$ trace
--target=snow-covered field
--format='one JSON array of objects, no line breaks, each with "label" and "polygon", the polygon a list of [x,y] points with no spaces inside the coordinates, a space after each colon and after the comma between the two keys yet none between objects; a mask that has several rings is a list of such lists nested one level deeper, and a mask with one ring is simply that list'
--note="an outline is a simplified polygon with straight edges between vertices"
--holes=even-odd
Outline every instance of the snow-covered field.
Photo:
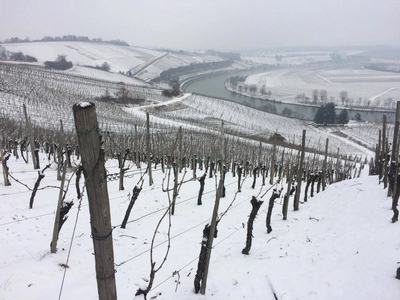
[{"label": "snow-covered field", "polygon": [[[368,170],[364,169],[360,178],[335,183],[300,205],[300,211],[289,210],[288,220],[282,221],[282,197],[276,200],[272,218],[273,233],[266,234],[265,221],[271,185],[261,186],[261,178],[257,179],[256,189],[251,188],[253,178],[247,177],[243,182],[241,193],[237,193],[237,178],[228,172],[226,178],[226,197],[221,200],[220,214],[233,204],[218,226],[218,236],[214,244],[206,296],[194,295],[193,286],[203,229],[211,217],[216,191],[216,177],[206,179],[202,206],[196,205],[199,186],[198,180],[187,181],[180,190],[175,214],[172,218],[170,254],[164,266],[157,274],[148,299],[274,299],[274,292],[278,299],[395,299],[400,291],[399,283],[394,277],[400,253],[399,242],[395,239],[398,223],[391,225],[391,202],[375,176],[367,177]],[[307,129],[306,146],[322,150],[328,137],[331,152],[354,157],[372,157],[372,152],[331,132],[337,130],[375,147],[380,126],[373,124],[354,124],[343,128],[317,129],[300,121],[269,114],[222,100],[188,94],[171,100],[161,95],[161,90],[141,86],[140,82],[126,82],[123,75],[111,75],[77,66],[67,73],[0,64],[0,120],[12,119],[16,128],[1,128],[2,136],[12,138],[24,131],[22,107],[25,103],[34,127],[51,129],[54,136],[62,119],[66,134],[73,134],[72,104],[81,101],[95,101],[101,129],[121,133],[123,138],[132,144],[133,130],[138,126],[139,136],[144,133],[145,109],[150,110],[153,138],[151,142],[169,149],[172,141],[158,138],[168,131],[175,136],[180,125],[187,134],[183,139],[184,148],[188,149],[192,137],[197,138],[206,132],[212,145],[223,119],[227,136],[236,140],[259,136],[267,138],[276,131],[291,142],[300,143],[302,130]],[[0,300],[17,299],[97,299],[97,293],[87,196],[81,202],[77,201],[72,170],[66,176],[72,180],[65,199],[75,203],[60,233],[57,254],[50,254],[50,244],[59,189],[54,163],[46,170],[32,210],[27,207],[38,174],[30,165],[12,156],[7,162],[13,178],[9,187],[0,180]],[[133,299],[137,288],[145,286],[150,270],[149,255],[150,245],[157,222],[168,207],[168,196],[163,190],[163,180],[166,176],[159,167],[153,171],[154,184],[149,187],[147,178],[132,213],[126,229],[120,228],[133,188],[146,168],[143,164],[140,170],[135,166],[125,173],[125,191],[118,191],[118,176],[109,176],[108,189],[111,208],[117,289],[119,299]],[[249,257],[240,253],[245,244],[246,226],[251,207],[249,201],[254,194],[259,198],[268,190],[254,226],[254,238]],[[122,87],[146,100],[141,107],[123,107],[97,101],[95,97],[119,92]],[[154,259],[160,265],[166,250],[168,224],[164,220],[155,240]],[[269,147],[253,141],[239,149],[244,156],[253,157],[261,149],[269,155]],[[118,172],[118,161],[110,159],[105,164],[110,175]],[[117,138],[106,136],[105,146],[117,144]],[[50,161],[41,153],[42,169]],[[155,58],[154,52],[142,52],[143,57]],[[192,178],[192,171],[188,170],[184,180]],[[322,74],[332,81],[336,75]],[[304,78],[299,75],[296,80],[299,86]],[[176,60],[185,61],[183,57],[175,56]],[[143,150],[143,138],[138,145]],[[389,127],[389,140],[393,130]],[[286,189],[286,183],[278,184]],[[199,169],[196,176],[203,175]]]},{"label": "snow-covered field", "polygon": [[[261,88],[264,84],[267,92],[271,91],[271,97],[278,101],[287,102],[308,103],[312,103],[313,99],[313,90],[323,90],[327,91],[328,101],[332,101],[338,106],[350,106],[364,108],[371,107],[385,109],[394,109],[396,99],[400,98],[400,75],[395,73],[376,71],[365,69],[349,68],[324,70],[298,67],[300,68],[277,70],[247,76],[244,84],[257,86],[257,94],[260,98]],[[340,92],[345,91],[348,93],[348,99],[343,103],[340,97]],[[295,97],[302,94],[309,98],[308,102],[305,102],[303,98],[297,98]],[[240,92],[245,93],[244,88]]]},{"label": "snow-covered field", "polygon": [[[261,53],[253,55],[245,55],[241,58],[246,61],[262,64],[267,64],[294,65],[300,65],[313,62],[326,61],[331,60],[329,53],[323,52],[286,52],[284,53],[278,52],[274,53]],[[276,58],[281,56],[280,61]]]},{"label": "snow-covered field", "polygon": [[[27,55],[37,58],[38,63],[42,64],[46,61],[52,61],[56,59],[58,55],[65,55],[67,60],[71,61],[74,65],[83,66],[100,66],[104,63],[109,63],[111,73],[120,73],[127,74],[129,71],[142,81],[149,81],[159,76],[161,72],[171,68],[176,68],[193,64],[221,61],[225,60],[217,56],[201,53],[172,53],[132,46],[122,46],[105,43],[81,42],[35,42],[31,43],[26,43],[4,44],[5,49],[12,52],[22,52]],[[97,72],[86,69],[79,68],[68,72],[76,73],[98,78],[104,80],[106,75],[102,72]],[[132,84],[139,84],[137,81]],[[126,79],[120,81],[127,82]]]},{"label": "snow-covered field", "polygon": [[9,51],[14,52],[22,51],[26,55],[30,55],[36,58],[40,62],[55,60],[58,55],[66,55],[67,59],[78,65],[88,65],[93,66],[100,65],[105,62],[109,63],[112,67],[112,72],[126,72],[136,66],[144,63],[162,53],[158,51],[136,47],[120,46],[111,44],[103,43],[75,42],[36,42],[34,43],[24,43],[6,44],[2,45]]},{"label": "snow-covered field", "polygon": [[[202,207],[197,205],[198,182],[194,180],[183,184],[178,197],[175,214],[171,219],[171,249],[165,265],[157,274],[148,299],[286,299],[338,299],[389,300],[396,299],[400,293],[399,281],[395,277],[400,254],[400,243],[397,237],[399,223],[391,224],[391,201],[376,176],[366,176],[368,170],[364,169],[360,178],[335,183],[300,205],[300,211],[293,211],[291,197],[287,221],[282,220],[282,197],[276,200],[272,216],[272,232],[267,234],[265,224],[266,213],[272,189],[261,199],[260,195],[269,189],[270,185],[262,186],[258,177],[255,189],[251,189],[252,178],[246,178],[231,208],[218,224],[218,237],[214,240],[206,296],[196,295],[193,290],[193,283],[196,272],[203,227],[210,221],[216,192],[216,178],[206,178]],[[47,170],[36,196],[33,209],[27,208],[31,192],[24,186],[11,179],[11,187],[0,183],[0,253],[1,261],[0,284],[0,299],[97,299],[97,290],[87,197],[85,192],[82,202],[77,201],[73,177],[65,199],[75,203],[60,233],[57,253],[50,254],[50,244],[59,190],[54,187],[59,186],[54,165]],[[168,196],[162,189],[164,175],[159,168],[153,171],[155,185],[149,186],[147,178],[133,209],[126,230],[120,227],[133,187],[137,184],[144,167],[140,171],[135,167],[126,174],[124,191],[118,191],[118,180],[108,182],[113,230],[114,256],[118,299],[143,299],[143,295],[134,297],[137,288],[146,286],[150,269],[149,256],[150,244],[157,222],[168,206]],[[32,189],[38,175],[30,165],[12,156],[8,162],[11,175]],[[253,194],[264,201],[254,223],[252,247],[248,256],[240,253],[246,242],[246,226],[251,208],[250,201]],[[164,220],[155,240],[154,258],[158,266],[163,259],[166,248],[168,222]],[[237,188],[237,178],[227,172],[226,181],[226,197],[221,199],[219,213],[224,212],[234,199]],[[107,160],[106,167],[110,174],[117,172],[117,160]],[[42,168],[49,161],[41,155]],[[192,171],[188,170],[185,179],[192,178]],[[203,174],[198,170],[197,177]],[[184,170],[179,176],[184,177]]]},{"label": "snow-covered field", "polygon": [[[254,109],[229,101],[197,95],[189,95],[181,101],[184,106],[173,107],[170,109],[164,109],[152,111],[152,115],[158,116],[170,120],[174,120],[189,125],[199,126],[203,128],[219,128],[221,119],[225,122],[225,131],[233,136],[260,137],[267,139],[275,133],[280,133],[289,143],[299,144],[301,140],[303,130],[306,129],[306,146],[315,149],[324,150],[326,138],[329,138],[329,151],[335,154],[338,148],[342,155],[356,155],[361,156],[366,154],[365,149],[353,143],[344,143],[342,138],[332,134],[332,132],[345,130],[352,127],[330,127],[329,129],[317,128],[302,120],[286,118],[278,115],[266,113],[262,111]],[[361,132],[365,127],[366,135],[370,135],[370,143],[375,143],[378,133],[370,134],[371,126],[357,126]],[[372,128],[378,128],[378,125]]]}]

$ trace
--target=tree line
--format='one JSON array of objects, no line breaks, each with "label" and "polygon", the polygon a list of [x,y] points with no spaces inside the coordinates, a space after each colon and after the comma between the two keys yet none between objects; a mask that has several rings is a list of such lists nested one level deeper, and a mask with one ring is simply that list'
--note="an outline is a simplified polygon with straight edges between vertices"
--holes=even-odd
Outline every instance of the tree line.
[{"label": "tree line", "polygon": [[30,40],[28,37],[24,39],[18,38],[20,37],[15,37],[9,38],[4,40],[4,43],[17,43],[38,42],[52,42],[63,41],[82,42],[86,42],[107,43],[124,46],[131,46],[126,42],[124,41],[119,39],[111,40],[104,40],[103,42],[102,38],[90,38],[86,36],[66,35],[65,35],[61,37],[59,36],[54,37],[48,36],[46,36],[41,39],[34,40]]},{"label": "tree line", "polygon": [[33,62],[37,62],[37,60],[35,57],[28,55],[26,55],[22,52],[21,51],[17,52],[13,52],[6,50],[4,46],[0,45],[0,60],[11,61]]}]

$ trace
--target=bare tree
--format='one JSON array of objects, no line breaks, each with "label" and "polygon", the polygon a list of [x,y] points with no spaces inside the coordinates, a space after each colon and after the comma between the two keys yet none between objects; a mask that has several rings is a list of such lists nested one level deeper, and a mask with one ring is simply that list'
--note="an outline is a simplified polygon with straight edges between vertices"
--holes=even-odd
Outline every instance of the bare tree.
[{"label": "bare tree", "polygon": [[347,91],[341,91],[340,94],[340,98],[342,102],[342,105],[344,105],[344,104],[348,98],[348,94]]},{"label": "bare tree", "polygon": [[326,103],[328,99],[328,95],[326,90],[320,90],[320,98],[322,103],[326,104]]},{"label": "bare tree", "polygon": [[314,105],[315,104],[317,103],[318,99],[319,92],[318,89],[314,89],[312,92],[312,97]]}]

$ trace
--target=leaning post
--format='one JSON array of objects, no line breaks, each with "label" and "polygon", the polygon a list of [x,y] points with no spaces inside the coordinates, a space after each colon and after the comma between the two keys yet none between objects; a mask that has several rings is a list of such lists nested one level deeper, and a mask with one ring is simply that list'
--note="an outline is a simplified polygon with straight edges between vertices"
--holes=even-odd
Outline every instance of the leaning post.
[{"label": "leaning post", "polygon": [[100,300],[116,300],[117,298],[115,275],[113,245],[110,211],[106,177],[106,172],[104,164],[104,152],[101,148],[101,137],[94,103],[88,102],[82,102],[77,104],[73,105],[73,113],[78,142],[81,153],[81,160],[85,181],[89,205],[91,229],[91,234],[93,241],[95,260],[96,280],[97,278],[98,295]]},{"label": "leaning post", "polygon": [[63,166],[63,171],[61,181],[61,185],[60,189],[59,194],[55,216],[52,239],[50,246],[51,253],[56,253],[57,249],[57,243],[59,235],[59,231],[60,225],[59,226],[60,218],[60,213],[63,200],[65,182],[66,174],[67,165],[65,160]]},{"label": "leaning post", "polygon": [[[28,116],[26,106],[27,105],[23,104],[23,110],[27,126],[31,151],[31,152],[33,163],[34,170],[39,169],[39,167],[35,158],[35,145],[33,132],[32,125]],[[28,158],[28,155],[27,156]]]}]

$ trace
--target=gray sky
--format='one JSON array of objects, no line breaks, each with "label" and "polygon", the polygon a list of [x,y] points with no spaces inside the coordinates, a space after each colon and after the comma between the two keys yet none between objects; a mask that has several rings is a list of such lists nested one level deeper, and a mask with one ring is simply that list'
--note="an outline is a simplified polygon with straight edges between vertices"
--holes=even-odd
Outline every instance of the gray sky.
[{"label": "gray sky", "polygon": [[38,39],[46,36],[79,35],[91,38],[101,37],[105,40],[120,39],[137,46],[153,46],[187,50],[204,49],[212,49],[228,51],[235,51],[265,47],[288,46],[311,46],[375,45],[379,44],[400,45],[400,0],[237,0],[67,0],[0,0],[0,40],[12,37]]}]

